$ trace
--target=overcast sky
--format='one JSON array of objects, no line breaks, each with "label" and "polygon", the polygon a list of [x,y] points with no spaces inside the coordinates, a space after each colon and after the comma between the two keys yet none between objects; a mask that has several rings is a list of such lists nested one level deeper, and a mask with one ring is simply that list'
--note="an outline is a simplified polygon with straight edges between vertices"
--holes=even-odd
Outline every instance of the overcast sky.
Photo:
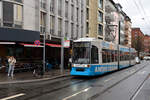
[{"label": "overcast sky", "polygon": [[119,2],[122,6],[123,7],[123,11],[131,18],[132,22],[132,27],[140,27],[141,29],[144,34],[149,34],[150,36],[150,0],[113,0],[117,3]]}]

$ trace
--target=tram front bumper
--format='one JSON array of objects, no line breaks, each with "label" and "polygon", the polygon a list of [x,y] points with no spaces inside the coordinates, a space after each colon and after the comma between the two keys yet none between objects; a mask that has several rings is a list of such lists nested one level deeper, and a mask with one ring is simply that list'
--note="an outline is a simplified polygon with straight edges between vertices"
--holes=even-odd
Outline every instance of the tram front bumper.
[{"label": "tram front bumper", "polygon": [[81,68],[73,67],[71,71],[70,75],[77,76],[94,76],[94,75],[90,68],[83,68],[79,67]]}]

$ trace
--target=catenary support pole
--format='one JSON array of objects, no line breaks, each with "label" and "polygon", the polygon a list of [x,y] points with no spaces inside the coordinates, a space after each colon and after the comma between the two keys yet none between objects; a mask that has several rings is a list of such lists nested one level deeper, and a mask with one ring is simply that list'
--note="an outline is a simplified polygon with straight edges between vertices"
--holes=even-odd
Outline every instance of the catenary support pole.
[{"label": "catenary support pole", "polygon": [[63,74],[64,70],[64,37],[62,35],[61,42],[61,67],[60,65],[61,69],[61,74]]},{"label": "catenary support pole", "polygon": [[43,41],[43,76],[45,72],[45,39],[46,33],[44,31],[43,38],[44,36]]}]

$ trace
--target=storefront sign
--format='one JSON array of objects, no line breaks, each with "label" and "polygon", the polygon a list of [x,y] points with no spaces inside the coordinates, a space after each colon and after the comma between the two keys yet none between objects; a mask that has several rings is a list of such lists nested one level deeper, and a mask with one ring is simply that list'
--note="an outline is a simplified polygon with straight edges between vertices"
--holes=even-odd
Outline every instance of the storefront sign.
[{"label": "storefront sign", "polygon": [[65,40],[64,43],[64,47],[70,47],[70,40]]}]

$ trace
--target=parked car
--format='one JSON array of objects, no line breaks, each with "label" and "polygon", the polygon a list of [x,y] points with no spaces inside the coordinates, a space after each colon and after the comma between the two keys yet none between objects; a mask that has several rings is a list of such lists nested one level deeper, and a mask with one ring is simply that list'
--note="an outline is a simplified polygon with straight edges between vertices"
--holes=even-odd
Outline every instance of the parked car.
[{"label": "parked car", "polygon": [[140,64],[140,60],[139,57],[137,57],[135,58],[136,64]]},{"label": "parked car", "polygon": [[146,56],[142,59],[146,60],[150,60],[150,56]]}]

